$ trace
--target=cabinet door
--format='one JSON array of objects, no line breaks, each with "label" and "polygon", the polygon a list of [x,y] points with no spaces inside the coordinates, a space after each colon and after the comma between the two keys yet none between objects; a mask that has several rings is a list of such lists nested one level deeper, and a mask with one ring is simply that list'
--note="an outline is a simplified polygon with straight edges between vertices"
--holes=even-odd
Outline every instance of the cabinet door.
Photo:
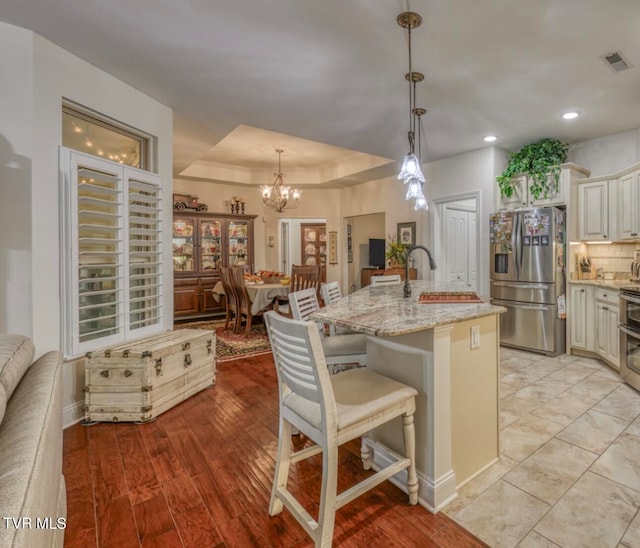
[{"label": "cabinet door", "polygon": [[596,303],[596,352],[606,358],[608,347],[609,330],[607,308],[603,303]]},{"label": "cabinet door", "polygon": [[534,199],[530,190],[531,180],[528,181],[528,187],[529,205],[538,207],[539,206],[561,205],[566,203],[565,192],[568,185],[568,179],[563,169],[559,175],[557,186],[552,174],[547,177],[547,186],[551,189],[547,197],[541,196],[537,199]]},{"label": "cabinet door", "polygon": [[200,290],[198,284],[192,285],[178,286],[174,287],[174,317],[187,316],[197,314],[200,312],[199,299]]},{"label": "cabinet door", "polygon": [[634,239],[638,237],[640,220],[640,204],[637,203],[640,198],[639,186],[640,184],[640,172],[635,172],[622,177],[618,182],[618,233],[620,239]]},{"label": "cabinet door", "polygon": [[194,272],[196,267],[194,259],[194,254],[196,247],[194,228],[194,219],[175,217],[172,224],[173,267],[175,272]]},{"label": "cabinet door", "polygon": [[579,185],[578,193],[579,211],[579,229],[580,239],[590,241],[607,240],[609,232],[608,199],[608,181],[600,181],[602,182],[586,183]]},{"label": "cabinet door", "polygon": [[619,346],[619,329],[618,325],[619,321],[619,314],[617,309],[609,308],[607,316],[608,332],[608,339],[606,359],[619,370],[620,365]]},{"label": "cabinet door", "polygon": [[526,176],[522,175],[512,180],[512,184],[514,187],[514,192],[512,196],[507,198],[501,195],[498,186],[498,209],[515,209],[527,206],[528,202],[528,185]]},{"label": "cabinet door", "polygon": [[572,286],[570,290],[571,302],[570,318],[571,326],[570,338],[572,347],[586,349],[587,336],[586,331],[587,324],[586,305],[586,292],[584,287],[576,286]]},{"label": "cabinet door", "polygon": [[229,220],[227,227],[227,266],[243,266],[247,265],[252,266],[250,263],[251,257],[249,246],[251,245],[250,238],[249,222],[244,220]]},{"label": "cabinet door", "polygon": [[222,221],[213,219],[198,219],[199,246],[199,263],[198,267],[200,272],[210,272],[220,267],[223,249],[222,242]]},{"label": "cabinet door", "polygon": [[213,298],[213,294],[212,292],[213,288],[217,282],[217,279],[207,279],[200,279],[200,301],[201,307],[200,312],[204,314],[224,311],[225,308],[223,300],[217,301]]}]

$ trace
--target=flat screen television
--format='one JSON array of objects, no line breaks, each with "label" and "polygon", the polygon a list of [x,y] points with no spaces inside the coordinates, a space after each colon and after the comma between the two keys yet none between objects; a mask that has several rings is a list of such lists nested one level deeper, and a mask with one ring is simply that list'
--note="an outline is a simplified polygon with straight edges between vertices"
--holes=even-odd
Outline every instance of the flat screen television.
[{"label": "flat screen television", "polygon": [[380,268],[384,268],[386,263],[385,252],[385,239],[369,239],[369,265],[375,267]]}]

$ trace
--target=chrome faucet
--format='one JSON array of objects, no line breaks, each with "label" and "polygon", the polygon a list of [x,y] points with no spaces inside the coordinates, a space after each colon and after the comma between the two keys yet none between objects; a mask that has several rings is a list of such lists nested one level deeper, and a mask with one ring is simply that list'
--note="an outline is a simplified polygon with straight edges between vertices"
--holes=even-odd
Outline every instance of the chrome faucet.
[{"label": "chrome faucet", "polygon": [[412,252],[416,249],[423,249],[427,253],[429,261],[430,269],[434,271],[437,267],[433,258],[430,252],[427,247],[420,245],[414,245],[408,248],[405,258],[405,280],[403,290],[403,294],[404,298],[408,298],[411,294],[411,290],[409,278],[409,257]]}]

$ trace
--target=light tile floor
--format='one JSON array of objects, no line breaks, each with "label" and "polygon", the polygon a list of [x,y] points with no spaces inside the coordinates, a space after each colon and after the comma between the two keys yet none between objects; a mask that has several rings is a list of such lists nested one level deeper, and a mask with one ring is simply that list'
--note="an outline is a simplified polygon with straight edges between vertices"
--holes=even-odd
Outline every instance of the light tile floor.
[{"label": "light tile floor", "polygon": [[501,354],[500,427],[501,452],[500,461],[462,487],[458,498],[443,511],[492,547],[599,547],[640,547],[640,394],[622,382],[617,374],[598,360],[568,355],[552,358],[502,347]]}]

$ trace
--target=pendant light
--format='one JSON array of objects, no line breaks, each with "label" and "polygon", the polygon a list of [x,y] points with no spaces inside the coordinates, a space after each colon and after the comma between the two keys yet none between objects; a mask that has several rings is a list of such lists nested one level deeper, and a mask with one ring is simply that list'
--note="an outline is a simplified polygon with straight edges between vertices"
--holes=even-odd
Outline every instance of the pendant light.
[{"label": "pendant light", "polygon": [[408,47],[409,71],[405,77],[409,83],[409,129],[408,133],[409,151],[404,158],[398,179],[409,185],[415,180],[422,184],[425,180],[421,168],[419,160],[415,153],[415,125],[416,121],[415,110],[415,84],[423,80],[424,76],[422,73],[413,71],[412,62],[411,35],[412,29],[421,25],[422,19],[420,15],[414,12],[404,12],[397,16],[397,23],[408,31]]}]

